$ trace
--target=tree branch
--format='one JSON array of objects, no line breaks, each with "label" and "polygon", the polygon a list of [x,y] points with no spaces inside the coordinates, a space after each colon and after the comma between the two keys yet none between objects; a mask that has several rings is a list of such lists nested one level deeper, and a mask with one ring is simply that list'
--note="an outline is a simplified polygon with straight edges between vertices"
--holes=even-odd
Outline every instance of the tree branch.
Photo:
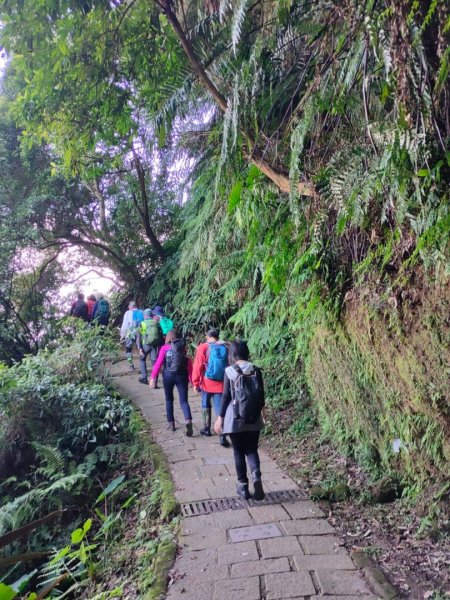
[{"label": "tree branch", "polygon": [[165,259],[164,251],[151,225],[150,218],[148,197],[146,189],[145,174],[141,161],[133,147],[132,151],[134,159],[134,164],[138,179],[142,201],[142,209],[139,209],[143,222],[144,227],[147,237],[155,251],[161,260]]},{"label": "tree branch", "polygon": [[[227,111],[227,101],[209,77],[204,67],[196,55],[193,48],[170,5],[168,0],[155,0],[162,10],[171,24],[190,63],[194,72],[205,88],[209,91],[223,113]],[[273,181],[282,192],[290,193],[291,189],[291,183],[288,175],[266,161],[249,134],[243,131],[244,136],[248,139],[252,147],[247,154],[247,158],[257,166],[267,177]],[[301,195],[312,196],[316,193],[312,184],[299,182],[297,185],[298,191]]]}]

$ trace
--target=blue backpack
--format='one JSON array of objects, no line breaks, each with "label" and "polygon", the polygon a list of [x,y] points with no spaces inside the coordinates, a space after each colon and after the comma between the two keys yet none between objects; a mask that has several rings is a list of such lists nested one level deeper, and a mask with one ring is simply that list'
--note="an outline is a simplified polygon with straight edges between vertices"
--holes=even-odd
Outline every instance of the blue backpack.
[{"label": "blue backpack", "polygon": [[223,344],[214,343],[209,345],[209,354],[208,361],[205,373],[206,378],[218,381],[223,381],[225,373],[225,369],[228,363],[228,352],[227,347]]}]

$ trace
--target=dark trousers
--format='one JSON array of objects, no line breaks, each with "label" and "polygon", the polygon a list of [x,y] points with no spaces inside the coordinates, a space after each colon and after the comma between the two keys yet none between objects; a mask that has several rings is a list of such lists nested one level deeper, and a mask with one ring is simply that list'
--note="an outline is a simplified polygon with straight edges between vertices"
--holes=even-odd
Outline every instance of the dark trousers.
[{"label": "dark trousers", "polygon": [[260,470],[260,461],[258,453],[258,448],[260,433],[260,431],[247,431],[249,432],[229,433],[233,449],[235,465],[238,481],[242,483],[248,483],[246,457],[251,471]]},{"label": "dark trousers", "polygon": [[146,359],[149,354],[152,367],[155,363],[159,352],[159,347],[151,345],[143,344],[142,349],[143,354],[139,353],[140,362],[141,378],[146,380],[148,376],[147,370]]},{"label": "dark trousers", "polygon": [[176,385],[178,393],[180,404],[184,417],[186,421],[191,421],[192,419],[190,407],[188,401],[188,373],[173,373],[166,368],[163,374],[163,383],[165,394],[165,396],[167,419],[169,423],[174,422],[174,388]]}]

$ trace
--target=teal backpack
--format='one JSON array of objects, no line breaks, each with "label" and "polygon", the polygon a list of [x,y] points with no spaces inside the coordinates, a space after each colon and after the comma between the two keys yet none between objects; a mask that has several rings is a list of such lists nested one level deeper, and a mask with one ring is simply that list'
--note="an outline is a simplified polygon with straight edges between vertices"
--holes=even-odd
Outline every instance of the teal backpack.
[{"label": "teal backpack", "polygon": [[173,321],[169,318],[165,316],[164,316],[160,318],[159,323],[160,326],[162,330],[163,335],[166,336],[169,331],[173,329],[174,325]]}]

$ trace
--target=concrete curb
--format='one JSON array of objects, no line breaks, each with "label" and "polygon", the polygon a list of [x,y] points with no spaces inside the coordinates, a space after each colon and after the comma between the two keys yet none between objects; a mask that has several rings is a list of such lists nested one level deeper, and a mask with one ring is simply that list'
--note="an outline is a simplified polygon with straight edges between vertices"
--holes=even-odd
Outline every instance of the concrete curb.
[{"label": "concrete curb", "polygon": [[394,600],[399,596],[396,590],[389,582],[385,575],[368,554],[360,550],[351,552],[351,557],[356,565],[362,570],[369,586],[378,598],[385,600]]}]

